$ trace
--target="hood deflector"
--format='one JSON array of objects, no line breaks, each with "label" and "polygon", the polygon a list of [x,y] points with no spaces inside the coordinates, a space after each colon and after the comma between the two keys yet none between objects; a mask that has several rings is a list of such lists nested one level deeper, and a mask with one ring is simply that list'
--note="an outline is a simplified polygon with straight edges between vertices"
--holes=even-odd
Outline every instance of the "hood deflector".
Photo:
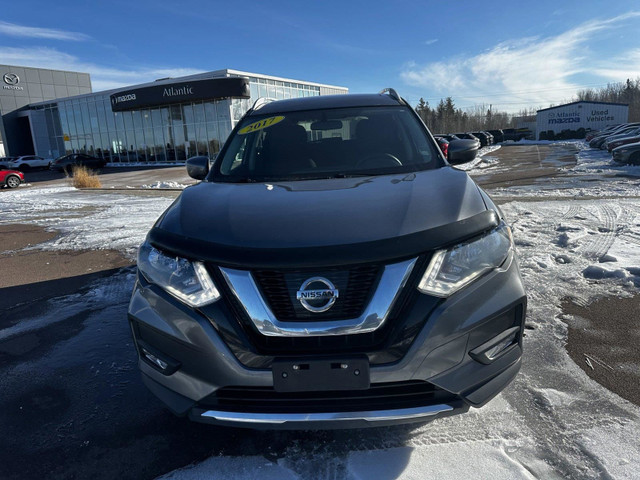
[{"label": "hood deflector", "polygon": [[191,238],[155,227],[149,233],[149,241],[157,248],[189,259],[212,263],[222,266],[245,269],[270,268],[313,268],[327,266],[341,266],[377,262],[388,262],[418,256],[425,252],[447,247],[470,239],[498,226],[501,221],[495,211],[487,210],[470,217],[453,223],[398,237],[351,244],[295,248],[250,248],[209,242]]}]

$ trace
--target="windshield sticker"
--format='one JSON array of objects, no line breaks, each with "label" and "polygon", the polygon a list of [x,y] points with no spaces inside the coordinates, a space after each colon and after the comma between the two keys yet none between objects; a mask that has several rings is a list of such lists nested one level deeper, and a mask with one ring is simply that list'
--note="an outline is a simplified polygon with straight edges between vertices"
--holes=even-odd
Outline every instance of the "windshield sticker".
[{"label": "windshield sticker", "polygon": [[242,135],[247,134],[266,128],[270,127],[284,120],[285,116],[276,116],[274,117],[270,117],[251,124],[239,130],[238,134]]}]

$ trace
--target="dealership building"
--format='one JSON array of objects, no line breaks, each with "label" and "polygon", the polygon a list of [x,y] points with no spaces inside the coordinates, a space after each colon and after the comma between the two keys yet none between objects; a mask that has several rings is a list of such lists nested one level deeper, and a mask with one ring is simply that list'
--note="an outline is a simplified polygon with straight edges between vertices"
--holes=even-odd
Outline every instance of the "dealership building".
[{"label": "dealership building", "polygon": [[581,101],[544,109],[537,111],[536,122],[536,129],[537,133],[552,131],[556,134],[564,130],[577,130],[581,128],[595,130],[600,130],[609,125],[628,122],[628,113],[629,109],[627,104],[601,102]]},{"label": "dealership building", "polygon": [[[33,154],[53,158],[67,153],[80,152],[105,158],[110,162],[129,163],[154,163],[181,162],[194,155],[215,155],[235,125],[257,98],[264,97],[282,99],[348,93],[348,88],[225,69],[185,77],[161,79],[154,82],[106,91],[91,93],[90,81],[83,92],[70,91],[67,84],[67,95],[42,97],[9,104],[2,103],[0,128],[7,155]],[[21,70],[35,70],[22,67],[4,67],[7,74],[20,76]],[[2,89],[18,97],[23,90]],[[83,86],[87,83],[83,76]]]},{"label": "dealership building", "polygon": [[11,143],[11,151],[17,154],[34,154],[32,135],[25,135],[30,129],[28,113],[28,105],[58,98],[92,93],[90,74],[86,73],[5,65],[0,65],[0,156],[4,156],[4,150],[7,154]]}]

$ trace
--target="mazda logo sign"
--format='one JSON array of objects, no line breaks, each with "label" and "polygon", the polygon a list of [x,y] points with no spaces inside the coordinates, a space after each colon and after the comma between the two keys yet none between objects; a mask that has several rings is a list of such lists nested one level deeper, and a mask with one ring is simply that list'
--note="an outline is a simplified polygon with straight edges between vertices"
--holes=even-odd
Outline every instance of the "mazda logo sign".
[{"label": "mazda logo sign", "polygon": [[[339,292],[331,282],[325,278],[321,277],[313,277],[306,280],[301,286],[297,293],[296,297],[305,309],[311,312],[318,313],[324,312],[330,309],[334,304],[339,296]],[[326,287],[324,288],[317,288],[319,287]]]},{"label": "mazda logo sign", "polygon": [[6,73],[8,74],[4,74],[3,79],[6,84],[11,85],[17,85],[20,81],[20,79],[18,75],[11,73]]}]

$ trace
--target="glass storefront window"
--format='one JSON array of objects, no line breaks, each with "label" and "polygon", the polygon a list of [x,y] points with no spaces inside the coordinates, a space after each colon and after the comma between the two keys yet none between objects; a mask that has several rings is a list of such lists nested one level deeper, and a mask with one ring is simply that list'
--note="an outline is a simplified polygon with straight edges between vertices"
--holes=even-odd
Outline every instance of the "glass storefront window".
[{"label": "glass storefront window", "polygon": [[72,105],[68,105],[67,114],[68,136],[71,137],[75,137],[77,134],[76,124],[74,111]]},{"label": "glass storefront window", "polygon": [[[77,102],[72,103],[72,108],[74,119],[76,132],[76,136],[80,136],[84,135],[84,128],[82,120],[82,114],[80,106]],[[78,147],[73,147],[76,148]]]},{"label": "glass storefront window", "polygon": [[217,122],[208,122],[206,125],[208,144],[209,156],[211,157],[219,152],[221,145]]},{"label": "glass storefront window", "polygon": [[125,130],[132,130],[133,128],[132,112],[130,111],[126,111],[121,113],[124,123]]},{"label": "glass storefront window", "polygon": [[109,107],[105,105],[105,114],[107,122],[108,128],[108,132],[114,132],[116,129],[116,119],[115,115],[116,114],[111,111],[110,106]]},{"label": "glass storefront window", "polygon": [[154,128],[163,126],[162,125],[162,118],[161,114],[160,109],[154,109],[150,110],[151,117],[151,121],[152,125]]},{"label": "glass storefront window", "polygon": [[153,130],[154,136],[154,140],[155,162],[166,162],[165,147],[165,141],[163,133],[163,127],[155,126]]},{"label": "glass storefront window", "polygon": [[143,129],[142,112],[139,110],[135,110],[131,112],[133,123],[133,128],[136,129]]},{"label": "glass storefront window", "polygon": [[204,105],[205,113],[205,117],[207,122],[215,121],[217,120],[216,105],[212,102],[205,102]]},{"label": "glass storefront window", "polygon": [[143,128],[148,129],[146,128],[151,128],[153,127],[152,120],[152,115],[151,110],[143,110],[142,112]]},{"label": "glass storefront window", "polygon": [[86,100],[83,100],[80,105],[80,109],[84,132],[86,134],[91,134],[91,122],[89,110]]},{"label": "glass storefront window", "polygon": [[203,103],[194,103],[193,105],[194,117],[194,123],[196,124],[200,124],[206,122],[205,118],[204,107]]},{"label": "glass storefront window", "polygon": [[93,102],[88,103],[89,117],[89,121],[92,133],[95,134],[99,134],[100,130],[99,126],[97,110],[96,109],[96,104],[97,103]]},{"label": "glass storefront window", "polygon": [[206,124],[203,122],[195,125],[196,130],[196,134],[197,146],[198,155],[208,155],[207,139],[208,141],[207,133]]},{"label": "glass storefront window", "polygon": [[193,110],[193,108],[191,104],[186,104],[182,106],[183,110],[183,119],[185,124],[191,124],[195,122]]},{"label": "glass storefront window", "polygon": [[188,124],[185,126],[186,134],[185,145],[186,151],[185,153],[187,158],[197,155],[196,129],[195,124]]},{"label": "glass storefront window", "polygon": [[122,112],[114,112],[115,127],[113,130],[121,132],[125,130],[124,121]]}]

